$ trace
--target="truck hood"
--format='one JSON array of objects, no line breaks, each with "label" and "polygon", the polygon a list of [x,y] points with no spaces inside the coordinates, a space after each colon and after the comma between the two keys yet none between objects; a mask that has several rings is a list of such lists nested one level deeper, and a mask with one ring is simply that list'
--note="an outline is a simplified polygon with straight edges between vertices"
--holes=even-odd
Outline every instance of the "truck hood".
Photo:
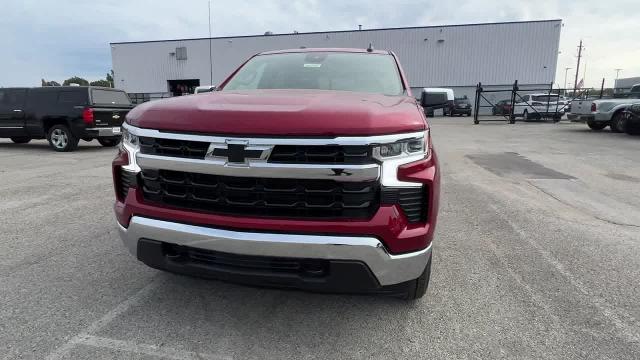
[{"label": "truck hood", "polygon": [[262,90],[258,91],[219,91],[210,93],[176,97],[170,99],[147,102],[138,106],[128,113],[127,122],[134,126],[168,131],[239,135],[321,136],[360,135],[375,135],[419,131],[424,130],[427,126],[424,116],[417,105],[416,100],[409,96],[389,96],[374,94],[337,91],[307,90]]}]

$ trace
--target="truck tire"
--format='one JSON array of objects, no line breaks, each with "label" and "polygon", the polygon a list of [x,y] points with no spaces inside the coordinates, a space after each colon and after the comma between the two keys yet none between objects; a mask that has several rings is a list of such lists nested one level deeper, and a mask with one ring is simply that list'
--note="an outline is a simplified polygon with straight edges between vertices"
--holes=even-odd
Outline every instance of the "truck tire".
[{"label": "truck tire", "polygon": [[589,128],[595,131],[599,131],[603,129],[607,126],[607,123],[597,122],[591,121],[587,121],[587,124]]},{"label": "truck tire", "polygon": [[115,138],[97,138],[98,142],[104,147],[113,147],[119,144],[119,139]]},{"label": "truck tire", "polygon": [[47,134],[47,139],[50,145],[55,151],[62,152],[68,152],[73,151],[77,148],[79,140],[78,138],[74,136],[66,125],[56,124],[50,128]]},{"label": "truck tire", "polygon": [[11,141],[18,144],[22,144],[27,143],[31,141],[31,138],[29,137],[10,137]]},{"label": "truck tire", "polygon": [[432,256],[431,256],[423,272],[420,277],[407,283],[407,292],[404,297],[405,300],[416,300],[421,298],[425,295],[428,288],[430,278],[431,266],[431,262]]},{"label": "truck tire", "polygon": [[620,111],[614,114],[611,120],[610,127],[611,131],[616,133],[623,132],[624,130],[624,122],[625,118],[624,117],[624,113]]}]

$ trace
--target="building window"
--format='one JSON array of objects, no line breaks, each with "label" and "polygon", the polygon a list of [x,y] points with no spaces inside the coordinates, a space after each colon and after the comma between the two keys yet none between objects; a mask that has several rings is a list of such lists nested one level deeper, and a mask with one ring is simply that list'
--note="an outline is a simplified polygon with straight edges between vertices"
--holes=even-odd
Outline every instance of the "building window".
[{"label": "building window", "polygon": [[186,47],[177,47],[176,50],[176,59],[179,60],[187,60],[187,51]]}]

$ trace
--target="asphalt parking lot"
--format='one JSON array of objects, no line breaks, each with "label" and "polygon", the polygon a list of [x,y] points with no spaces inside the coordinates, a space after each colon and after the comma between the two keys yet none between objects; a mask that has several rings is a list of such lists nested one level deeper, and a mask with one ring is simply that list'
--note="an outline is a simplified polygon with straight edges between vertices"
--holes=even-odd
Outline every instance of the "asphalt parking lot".
[{"label": "asphalt parking lot", "polygon": [[640,359],[640,138],[621,134],[590,132],[584,124],[490,123],[473,126],[470,118],[435,118],[432,133],[442,165],[443,189],[430,288],[425,299],[412,303],[386,297],[320,294],[249,287],[162,273],[140,264],[125,251],[118,237],[111,206],[113,199],[110,165],[115,150],[100,147],[97,143],[83,143],[75,153],[54,153],[43,140],[20,146],[0,139],[0,329],[0,358],[69,359],[154,359],[407,358]]}]

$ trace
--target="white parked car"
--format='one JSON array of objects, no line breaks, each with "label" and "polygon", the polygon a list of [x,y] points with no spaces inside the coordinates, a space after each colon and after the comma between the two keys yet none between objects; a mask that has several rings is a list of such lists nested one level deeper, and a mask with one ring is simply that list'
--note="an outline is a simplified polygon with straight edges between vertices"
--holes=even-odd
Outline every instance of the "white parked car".
[{"label": "white parked car", "polygon": [[562,100],[558,94],[539,93],[541,94],[529,94],[516,97],[516,102],[514,106],[514,113],[516,117],[522,117],[524,121],[546,118],[552,118],[555,120],[560,120],[564,114],[566,106],[567,106],[566,101]]},{"label": "white parked car", "polygon": [[210,85],[206,85],[208,86],[199,86],[195,88],[194,93],[195,94],[211,92],[216,90],[216,86]]}]

